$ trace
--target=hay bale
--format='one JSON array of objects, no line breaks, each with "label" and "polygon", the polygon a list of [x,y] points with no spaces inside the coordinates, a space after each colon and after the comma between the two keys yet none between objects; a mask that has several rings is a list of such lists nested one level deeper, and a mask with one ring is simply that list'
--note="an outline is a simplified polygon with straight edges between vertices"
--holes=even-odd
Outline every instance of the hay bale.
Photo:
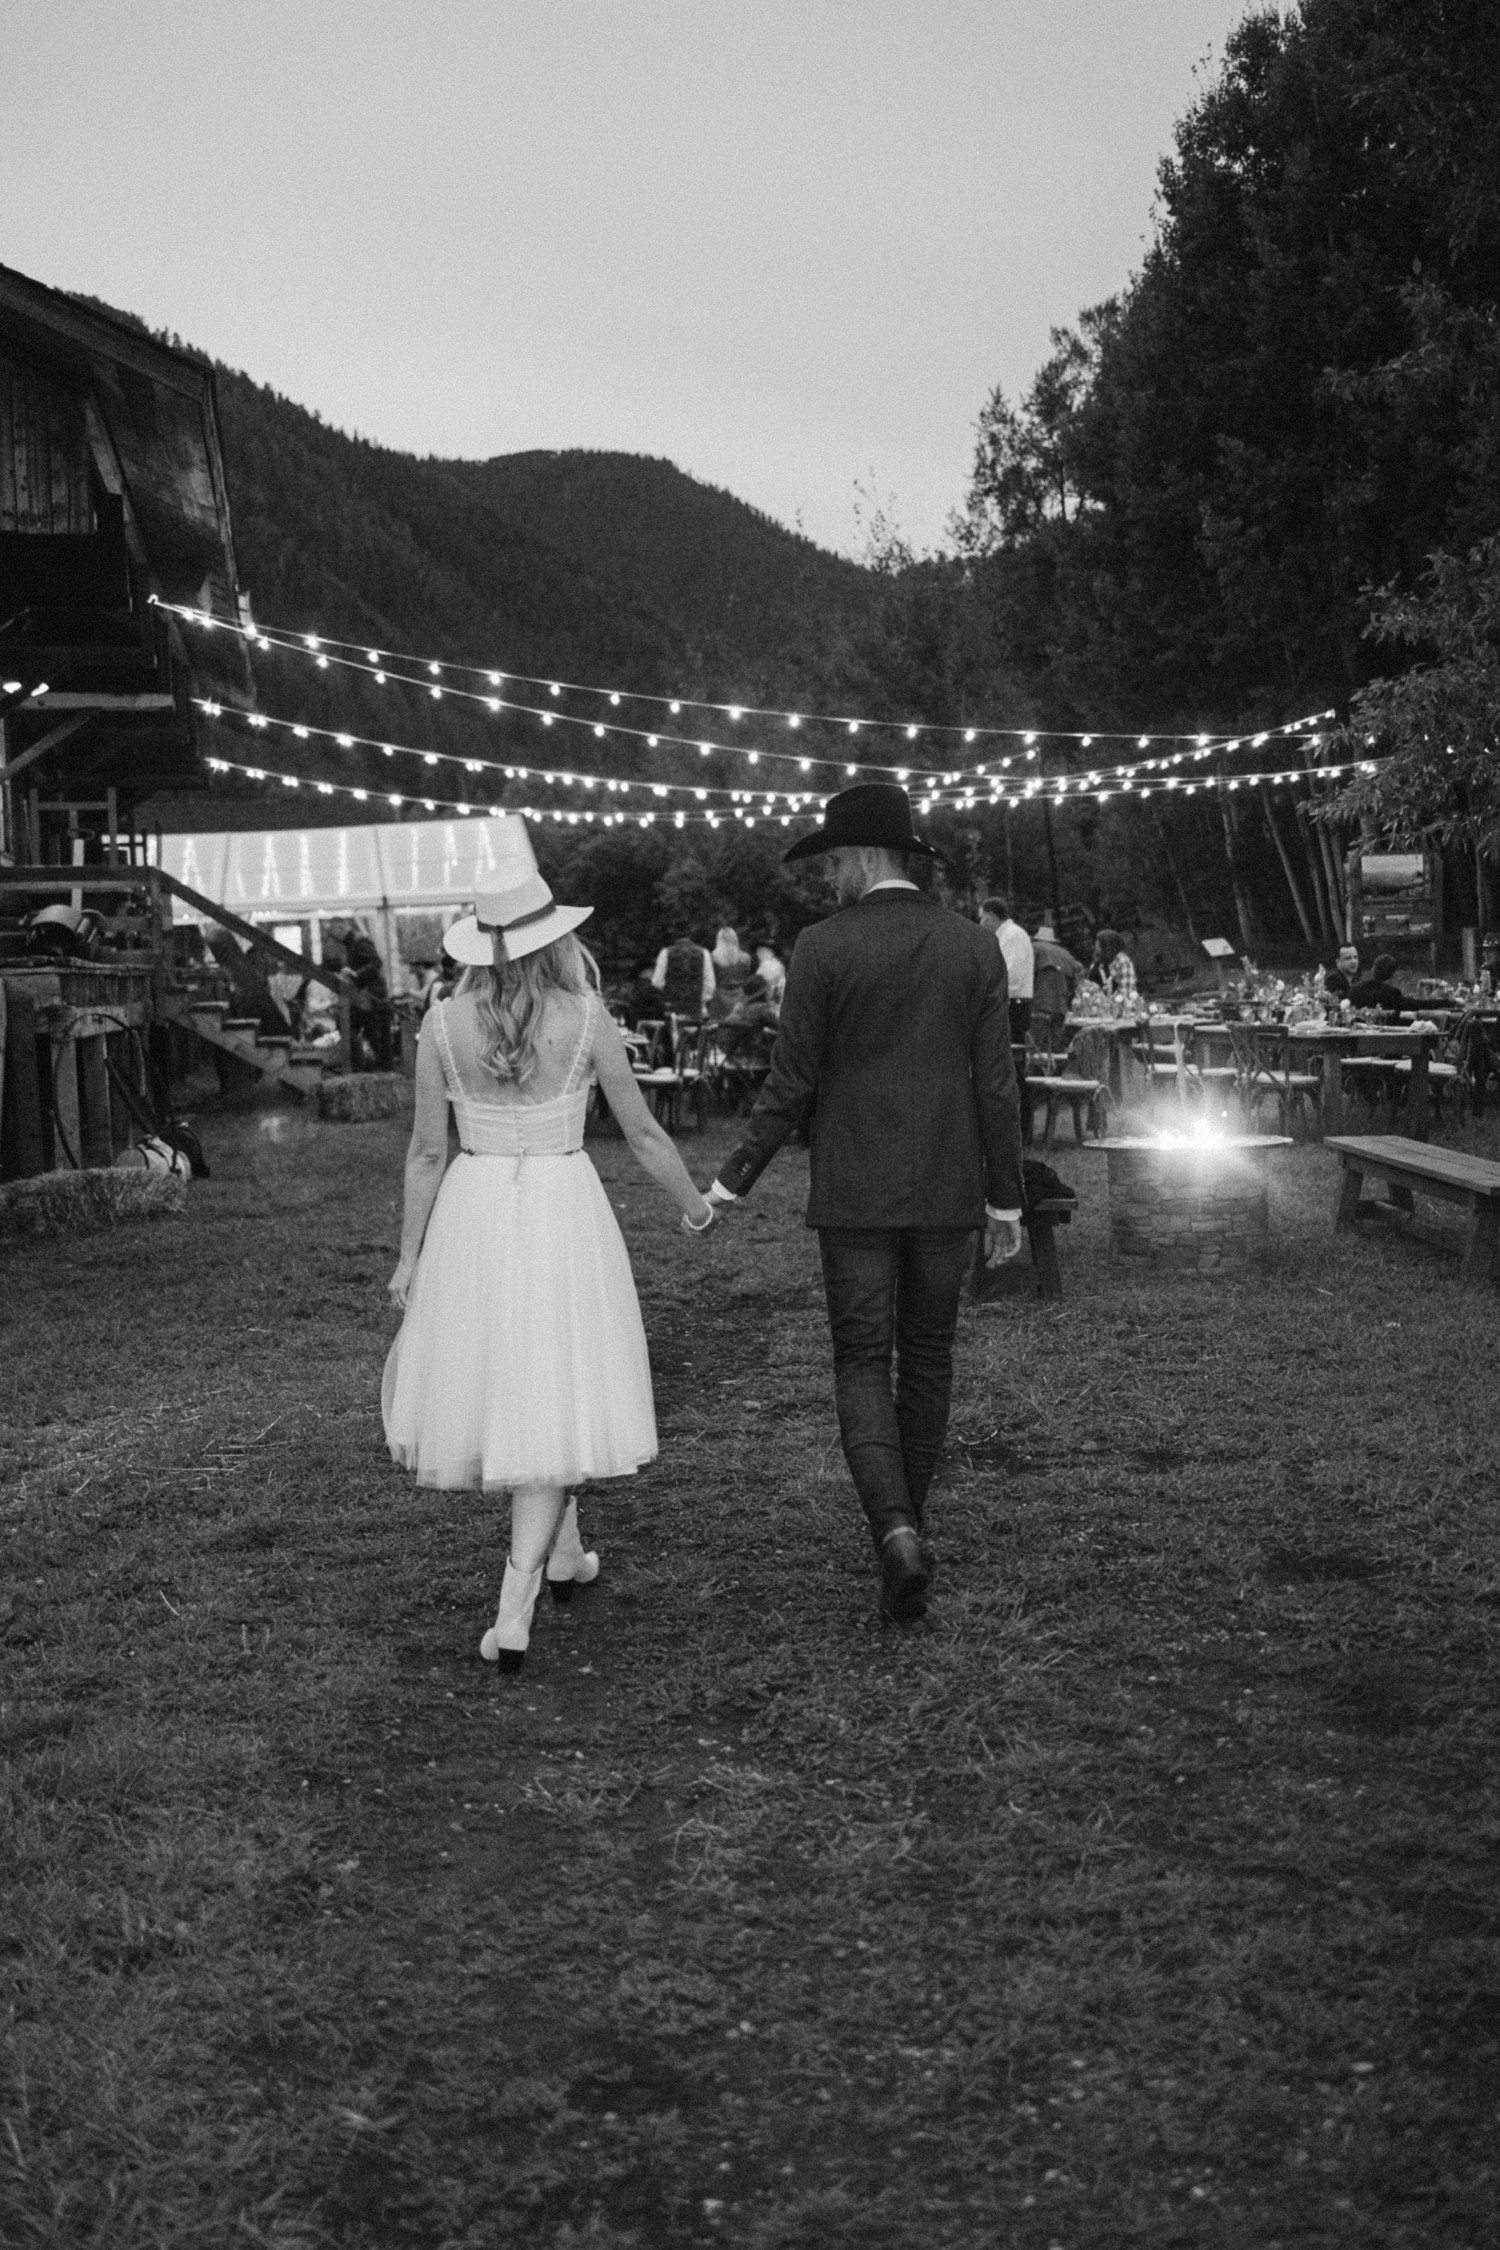
[{"label": "hay bale", "polygon": [[188,1182],[172,1173],[110,1167],[44,1174],[0,1186],[0,1237],[88,1232],[139,1220],[175,1217],[185,1212]]},{"label": "hay bale", "polygon": [[366,1122],[400,1115],[410,1107],[413,1097],[412,1083],[399,1073],[371,1073],[326,1075],[318,1086],[316,1096],[318,1116],[326,1122]]}]

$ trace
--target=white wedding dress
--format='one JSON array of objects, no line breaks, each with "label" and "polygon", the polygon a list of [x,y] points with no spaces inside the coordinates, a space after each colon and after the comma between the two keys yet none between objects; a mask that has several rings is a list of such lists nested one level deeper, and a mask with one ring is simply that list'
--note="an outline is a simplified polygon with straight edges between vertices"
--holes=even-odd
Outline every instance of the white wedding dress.
[{"label": "white wedding dress", "polygon": [[589,1078],[587,1062],[599,998],[558,994],[548,1005],[576,1016],[578,1032],[520,1093],[482,1068],[477,1003],[467,994],[430,1007],[421,1037],[436,1040],[463,1151],[445,1171],[428,1225],[402,1325],[385,1365],[381,1402],[390,1453],[427,1488],[497,1492],[533,1482],[562,1485],[632,1474],[658,1451],[647,1347],[629,1259],[613,1210],[583,1145]]}]

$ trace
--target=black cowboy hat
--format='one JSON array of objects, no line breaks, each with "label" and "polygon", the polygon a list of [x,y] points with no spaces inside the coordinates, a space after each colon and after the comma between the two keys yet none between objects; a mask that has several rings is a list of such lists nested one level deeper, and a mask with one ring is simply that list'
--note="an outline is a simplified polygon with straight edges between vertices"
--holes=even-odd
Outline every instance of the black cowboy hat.
[{"label": "black cowboy hat", "polygon": [[826,803],[821,827],[793,844],[783,856],[787,863],[843,847],[870,846],[900,853],[915,853],[934,858],[941,857],[932,845],[916,837],[912,831],[910,801],[905,789],[894,783],[860,783],[836,793]]}]

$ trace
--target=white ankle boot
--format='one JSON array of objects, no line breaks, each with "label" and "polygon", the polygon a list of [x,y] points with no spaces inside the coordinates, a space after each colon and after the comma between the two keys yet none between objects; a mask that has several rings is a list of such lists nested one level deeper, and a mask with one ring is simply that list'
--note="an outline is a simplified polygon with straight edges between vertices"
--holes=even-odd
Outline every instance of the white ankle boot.
[{"label": "white ankle boot", "polygon": [[507,1560],[495,1624],[481,1637],[480,1654],[484,1660],[498,1663],[502,1671],[514,1672],[520,1669],[529,1641],[533,1609],[540,1590],[543,1575],[541,1567],[530,1573],[523,1573]]},{"label": "white ankle boot", "polygon": [[571,1599],[574,1586],[592,1583],[599,1576],[600,1560],[597,1552],[584,1549],[578,1529],[576,1500],[570,1500],[561,1519],[546,1566],[546,1575],[554,1601],[565,1602]]}]

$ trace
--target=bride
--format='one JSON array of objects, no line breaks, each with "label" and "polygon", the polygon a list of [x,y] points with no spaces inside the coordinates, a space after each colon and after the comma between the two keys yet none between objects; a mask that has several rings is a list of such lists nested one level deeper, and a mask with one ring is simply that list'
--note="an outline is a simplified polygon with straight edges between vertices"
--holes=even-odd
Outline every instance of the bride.
[{"label": "bride", "polygon": [[[582,1146],[589,1082],[596,1078],[637,1160],[677,1206],[689,1231],[705,1232],[714,1218],[668,1136],[648,1112],[617,1029],[600,1000],[596,965],[573,933],[593,909],[559,906],[534,865],[506,891],[476,900],[476,912],[448,931],[444,947],[466,970],[453,998],[429,1007],[418,1048],[415,1122],[406,1163],[401,1254],[388,1289],[405,1316],[386,1363],[381,1400],[389,1451],[424,1487],[510,1496],[510,1545],[496,1619],[479,1644],[482,1657],[514,1672],[522,1663],[544,1570],[557,1600],[598,1575],[598,1556],[583,1549],[568,1485],[631,1474],[658,1452],[647,1348],[628,1255],[609,1200]],[[463,1153],[448,1165],[448,1104],[452,1103]]]}]

